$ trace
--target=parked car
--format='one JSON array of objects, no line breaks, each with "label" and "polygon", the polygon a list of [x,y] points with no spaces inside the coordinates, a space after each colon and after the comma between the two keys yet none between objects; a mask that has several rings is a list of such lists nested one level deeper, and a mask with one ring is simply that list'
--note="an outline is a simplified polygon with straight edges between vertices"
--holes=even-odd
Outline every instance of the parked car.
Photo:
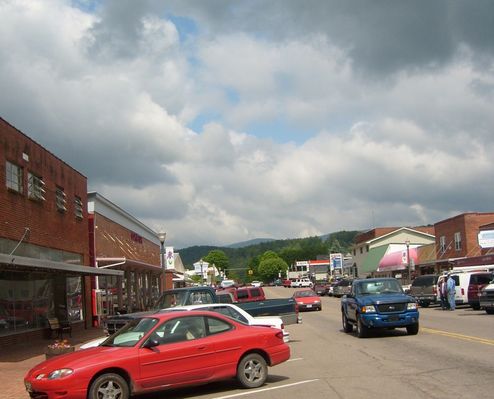
[{"label": "parked car", "polygon": [[220,282],[220,287],[222,288],[226,288],[235,286],[235,280],[225,279]]},{"label": "parked car", "polygon": [[321,296],[325,296],[327,294],[328,290],[327,284],[323,283],[316,283],[314,286],[313,290],[315,291],[317,295]]},{"label": "parked car", "polygon": [[290,288],[291,286],[292,280],[288,279],[284,279],[286,280],[283,280],[283,286],[286,288]]},{"label": "parked car", "polygon": [[[169,311],[192,311],[197,310],[217,312],[238,321],[249,325],[266,326],[280,329],[283,333],[284,342],[289,342],[290,333],[285,330],[283,322],[280,317],[272,316],[264,316],[254,317],[234,304],[222,303],[216,304],[191,305],[176,307],[162,310],[157,312],[161,313]],[[105,336],[87,342],[80,346],[80,349],[86,349],[97,346],[103,342],[109,337]]]},{"label": "parked car", "polygon": [[435,274],[430,274],[428,275],[422,275],[415,278],[412,282],[410,289],[409,294],[415,298],[420,306],[424,307],[428,307],[432,303],[436,303],[438,300],[437,282],[438,282],[439,275]]},{"label": "parked car", "polygon": [[248,286],[243,287],[235,288],[228,288],[224,290],[220,290],[216,292],[217,296],[227,293],[233,296],[233,303],[241,303],[248,302],[263,301],[266,299],[264,291],[262,287]]},{"label": "parked car", "polygon": [[296,279],[292,281],[290,286],[293,288],[297,288],[308,287],[312,288],[313,286],[313,284],[311,280],[307,278],[304,278],[300,279]]},{"label": "parked car", "polygon": [[479,294],[479,303],[482,309],[484,309],[487,314],[494,314],[494,278],[488,285],[483,288]]},{"label": "parked car", "polygon": [[62,391],[65,397],[95,399],[110,397],[107,392],[117,395],[112,398],[127,399],[133,395],[187,386],[236,377],[244,388],[255,388],[264,384],[268,374],[268,366],[274,366],[290,359],[290,348],[283,340],[283,333],[277,329],[245,325],[218,313],[192,311],[188,312],[166,312],[131,320],[125,327],[96,347],[51,358],[37,365],[25,375],[24,384],[31,397],[58,397]]},{"label": "parked car", "polygon": [[352,279],[341,279],[334,285],[333,292],[333,296],[338,298],[349,293],[351,288],[352,283]]},{"label": "parked car", "polygon": [[337,283],[336,282],[332,282],[332,283],[327,284],[327,295],[330,296],[334,296],[334,287],[335,287]]},{"label": "parked car", "polygon": [[300,311],[307,310],[317,310],[321,311],[322,307],[321,298],[311,289],[307,289],[294,292],[293,297],[296,301],[298,305]]}]

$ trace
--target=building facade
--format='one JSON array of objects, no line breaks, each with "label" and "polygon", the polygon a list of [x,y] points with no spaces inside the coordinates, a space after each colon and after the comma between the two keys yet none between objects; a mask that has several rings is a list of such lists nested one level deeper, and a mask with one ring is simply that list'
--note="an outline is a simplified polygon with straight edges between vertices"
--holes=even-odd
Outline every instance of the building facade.
[{"label": "building facade", "polygon": [[0,347],[25,340],[27,336],[41,335],[46,331],[48,318],[56,317],[83,329],[91,324],[90,276],[98,274],[116,276],[122,273],[117,271],[97,270],[89,266],[88,214],[86,209],[87,197],[87,178],[4,120],[0,118],[0,229]]},{"label": "building facade", "polygon": [[[147,310],[151,308],[164,288],[171,289],[173,286],[174,270],[162,267],[163,261],[158,234],[131,215],[97,192],[88,193],[90,262],[98,269],[108,269],[119,270],[124,273],[124,277],[100,278],[94,277],[92,284],[94,302],[93,311],[94,324],[98,324],[101,317],[119,312],[131,312]],[[174,264],[181,264],[180,260],[175,259]]]}]

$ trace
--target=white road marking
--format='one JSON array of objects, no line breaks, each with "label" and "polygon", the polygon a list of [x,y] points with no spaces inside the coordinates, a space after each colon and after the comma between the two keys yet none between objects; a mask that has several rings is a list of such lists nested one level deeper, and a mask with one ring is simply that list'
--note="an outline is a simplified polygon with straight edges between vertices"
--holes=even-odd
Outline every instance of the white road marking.
[{"label": "white road marking", "polygon": [[289,362],[294,361],[303,360],[303,358],[293,358],[286,361]]},{"label": "white road marking", "polygon": [[247,392],[245,392],[229,395],[213,398],[216,399],[225,399],[238,397],[242,396],[249,395],[272,390],[285,388],[316,381],[320,380],[318,379],[311,379],[313,380],[309,380],[301,381],[289,384],[272,387],[261,389],[255,390],[251,390]]}]

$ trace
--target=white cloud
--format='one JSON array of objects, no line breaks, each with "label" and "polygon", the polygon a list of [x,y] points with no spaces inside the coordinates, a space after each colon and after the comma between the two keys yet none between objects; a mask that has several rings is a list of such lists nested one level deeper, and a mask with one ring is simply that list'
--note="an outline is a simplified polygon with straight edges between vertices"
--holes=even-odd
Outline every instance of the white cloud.
[{"label": "white cloud", "polygon": [[[119,2],[106,2],[92,14],[72,7],[68,1],[43,1],[3,1],[0,6],[0,102],[1,116],[89,177],[89,189],[98,191],[154,229],[166,228],[169,242],[176,247],[197,244],[225,244],[257,237],[288,238],[327,233],[341,229],[364,229],[375,225],[408,225],[431,223],[466,210],[491,211],[492,187],[484,183],[494,170],[487,148],[492,148],[494,85],[489,51],[479,64],[478,49],[487,43],[467,41],[437,56],[414,47],[416,59],[401,54],[395,63],[381,60],[382,70],[376,71],[379,61],[354,52],[367,42],[371,49],[379,46],[372,34],[376,28],[363,23],[352,43],[350,30],[337,32],[319,21],[313,10],[301,10],[297,2],[272,2],[262,6],[272,10],[284,6],[282,16],[299,15],[299,25],[288,24],[271,12],[272,26],[266,26],[246,1],[230,23],[231,9],[219,7],[214,14],[209,3],[170,2],[167,9],[159,2],[132,2],[124,9]],[[183,39],[183,27],[163,17],[168,13],[191,18],[197,25],[197,32]],[[330,21],[339,27],[347,19],[354,28],[357,23],[336,5]],[[189,127],[196,119],[205,121],[195,132]],[[372,10],[384,17],[386,11],[377,7]],[[315,23],[312,29],[307,23],[309,14]]]}]

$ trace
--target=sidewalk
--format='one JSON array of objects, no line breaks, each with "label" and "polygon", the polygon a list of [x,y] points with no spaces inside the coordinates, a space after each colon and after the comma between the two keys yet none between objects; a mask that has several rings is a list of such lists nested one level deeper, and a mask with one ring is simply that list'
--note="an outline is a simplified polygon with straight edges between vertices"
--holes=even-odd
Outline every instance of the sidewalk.
[{"label": "sidewalk", "polygon": [[[18,344],[0,352],[0,388],[1,392],[0,397],[3,399],[15,399],[30,398],[25,390],[23,380],[26,373],[35,365],[45,360],[44,352],[47,345],[54,341],[47,339],[37,339],[22,344]],[[77,348],[82,344],[93,339],[104,336],[102,329],[98,328],[90,328],[92,329],[74,331],[71,337],[65,337],[69,342]]]}]

